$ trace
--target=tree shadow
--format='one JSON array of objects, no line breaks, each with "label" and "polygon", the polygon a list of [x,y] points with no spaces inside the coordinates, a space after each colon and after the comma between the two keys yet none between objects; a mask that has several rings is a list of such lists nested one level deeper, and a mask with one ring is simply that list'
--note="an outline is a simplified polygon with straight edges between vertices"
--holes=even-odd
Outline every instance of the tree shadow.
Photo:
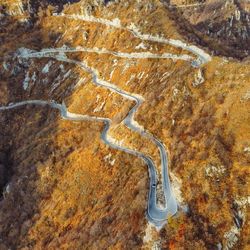
[{"label": "tree shadow", "polygon": [[[0,112],[0,151],[4,152],[6,156],[4,162],[6,170],[11,171],[11,176],[7,175],[2,186],[4,190],[4,196],[0,201],[0,249],[18,249],[22,247],[48,249],[59,249],[66,241],[74,245],[75,249],[81,249],[85,246],[100,248],[101,238],[106,238],[106,246],[115,246],[118,239],[124,242],[129,240],[128,249],[141,245],[143,241],[137,236],[140,232],[140,227],[145,221],[144,213],[145,203],[137,207],[123,206],[128,200],[133,201],[140,194],[141,200],[146,200],[146,186],[140,191],[133,188],[133,192],[124,192],[125,185],[130,191],[134,181],[138,182],[143,177],[146,184],[147,174],[140,160],[127,154],[108,149],[99,142],[100,131],[104,128],[102,124],[97,125],[89,122],[79,125],[65,121],[62,127],[59,111],[46,107],[28,105],[19,109]],[[61,32],[52,31],[41,26],[34,19],[24,22],[15,17],[7,15],[2,18],[0,56],[1,67],[0,91],[1,105],[17,102],[29,99],[48,99],[47,83],[55,82],[61,70],[61,62],[54,62],[58,69],[51,74],[48,82],[41,82],[39,73],[35,73],[38,80],[37,87],[30,91],[24,91],[23,82],[29,70],[35,72],[38,63],[37,71],[42,69],[41,65],[47,64],[50,59],[36,59],[29,61],[20,61],[16,56],[16,51],[22,47],[37,50],[50,46],[61,36]],[[89,187],[82,185],[86,190],[77,190],[70,195],[65,188],[60,197],[65,200],[65,205],[61,209],[63,218],[60,222],[63,226],[54,221],[54,217],[61,219],[61,214],[53,214],[41,215],[41,204],[53,204],[53,194],[60,184],[62,177],[70,171],[69,166],[80,171],[69,176],[65,185],[75,186],[80,175],[87,175],[82,178],[87,184],[89,180],[93,179],[91,166],[99,170],[94,172],[95,179]],[[70,163],[69,156],[82,148],[83,157],[91,157],[77,168],[74,164]],[[103,161],[104,154],[108,155],[110,150],[122,167],[110,169]],[[88,195],[82,197],[73,205],[67,201],[69,195],[75,196],[88,191]],[[57,93],[51,97],[59,102],[73,93],[69,91],[61,94]],[[133,169],[133,165],[142,166],[139,177]],[[108,181],[97,176],[101,168],[102,174]],[[45,169],[49,170],[48,176],[43,176]],[[121,227],[118,223],[122,221],[128,222]],[[65,65],[64,69],[72,68],[72,65]],[[95,156],[98,162],[95,166],[93,161]],[[77,225],[71,226],[71,219]],[[63,41],[67,43],[71,46],[71,41]],[[90,144],[93,139],[95,141],[94,145]],[[82,136],[85,130],[87,136]],[[80,77],[75,71],[76,78]],[[31,74],[28,79],[33,79]],[[65,134],[71,138],[69,140]],[[110,231],[107,235],[106,230]]]},{"label": "tree shadow", "polygon": [[[239,11],[241,12],[241,16],[239,21],[235,20],[235,18],[231,21],[231,17],[222,19],[220,17],[218,21],[211,18],[213,11],[218,11],[218,9],[223,9],[224,2],[213,2],[209,3],[204,7],[197,8],[196,12],[192,9],[188,10],[172,7],[164,1],[167,7],[171,14],[171,17],[176,23],[179,28],[179,32],[189,39],[189,41],[197,44],[198,45],[207,47],[212,50],[215,55],[219,55],[236,58],[237,59],[242,59],[248,56],[250,52],[249,46],[250,40],[250,26],[248,21],[250,17],[249,13],[245,10],[241,6],[238,1],[233,1]],[[199,14],[199,17],[202,17],[200,21],[196,20],[194,23],[189,17],[195,13]],[[229,30],[230,21],[232,26]]]},{"label": "tree shadow", "polygon": [[61,12],[63,10],[63,6],[66,4],[71,4],[79,2],[81,0],[47,0],[43,1],[35,0],[31,0],[29,1],[31,9],[32,9],[36,14],[40,6],[41,7],[46,9],[48,6],[49,5],[56,7],[58,12]]}]

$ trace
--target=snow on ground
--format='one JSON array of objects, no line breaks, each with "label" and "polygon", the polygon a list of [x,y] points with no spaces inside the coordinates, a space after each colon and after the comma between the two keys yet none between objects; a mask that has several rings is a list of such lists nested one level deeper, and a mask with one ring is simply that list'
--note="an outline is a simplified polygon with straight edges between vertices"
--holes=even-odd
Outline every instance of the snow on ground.
[{"label": "snow on ground", "polygon": [[[236,224],[232,226],[230,230],[224,234],[224,238],[226,239],[226,244],[224,249],[228,250],[233,248],[236,243],[238,242],[240,236],[241,228],[242,230],[241,224],[237,223],[238,220],[234,220],[236,221]],[[246,196],[248,197],[239,197],[234,200],[235,204],[237,204],[238,208],[237,209],[238,218],[239,216],[242,220],[242,224],[244,224],[246,219],[246,211],[250,205],[250,196]]]},{"label": "snow on ground", "polygon": [[95,108],[93,112],[95,113],[98,112],[102,111],[104,106],[105,106],[106,102],[105,99],[102,103],[98,103],[100,104]]},{"label": "snow on ground", "polygon": [[4,61],[2,65],[3,65],[4,70],[6,71],[10,70],[8,68],[8,64]]},{"label": "snow on ground", "polygon": [[58,76],[55,80],[51,87],[51,91],[50,91],[51,93],[54,92],[55,89],[59,87],[62,82],[67,78],[68,78],[71,72],[71,69],[70,69],[63,75],[62,79],[60,73]]},{"label": "snow on ground", "polygon": [[232,249],[233,247],[237,242],[240,235],[240,229],[235,225],[233,226],[232,226],[230,230],[224,234],[224,238],[226,239],[226,245],[224,249],[227,250]]},{"label": "snow on ground", "polygon": [[110,73],[109,80],[111,80],[115,70],[117,69],[114,68]]},{"label": "snow on ground", "polygon": [[196,87],[200,85],[205,82],[205,80],[201,69],[199,67],[197,74],[195,74],[195,79],[193,83],[193,86]]},{"label": "snow on ground", "polygon": [[48,73],[50,68],[53,63],[53,61],[49,61],[44,67],[42,70],[43,75],[44,74],[47,74]]},{"label": "snow on ground", "polygon": [[226,173],[226,169],[225,166],[221,165],[222,166],[218,166],[208,165],[205,170],[206,177],[207,176],[213,178],[218,178],[222,176],[222,175]]},{"label": "snow on ground", "polygon": [[7,14],[9,14],[11,16],[19,16],[24,14],[24,8],[23,4],[21,0],[18,0],[20,1],[16,1],[15,3],[12,3],[9,10],[8,9],[6,10]]},{"label": "snow on ground", "polygon": [[107,162],[112,166],[114,166],[116,159],[112,159],[112,154],[110,153],[104,157],[104,161]]},{"label": "snow on ground", "polygon": [[134,74],[132,74],[129,79],[125,84],[126,85],[127,85],[137,76]]},{"label": "snow on ground", "polygon": [[160,241],[155,241],[153,244],[152,248],[150,249],[153,250],[161,250],[161,245]]},{"label": "snow on ground", "polygon": [[107,140],[112,143],[112,144],[117,145],[120,147],[123,147],[124,139],[122,140],[118,140],[114,138],[110,135],[107,135]]},{"label": "snow on ground", "polygon": [[248,205],[249,207],[250,205],[250,196],[246,197],[242,197],[235,199],[235,203],[241,208],[246,209]]},{"label": "snow on ground", "polygon": [[31,80],[29,74],[29,72],[27,72],[25,76],[25,78],[23,82],[23,89],[26,90],[28,89],[30,80]]},{"label": "snow on ground", "polygon": [[161,77],[160,82],[162,82],[166,80],[172,73],[168,72],[166,72],[162,75],[162,79]]},{"label": "snow on ground", "polygon": [[33,72],[31,79],[32,86],[33,85],[34,85],[36,81],[36,72]]},{"label": "snow on ground", "polygon": [[140,72],[137,77],[140,81],[143,77],[145,73],[146,72]]},{"label": "snow on ground", "polygon": [[142,41],[140,44],[135,47],[135,49],[139,49],[137,50],[141,49],[146,50],[148,48]]},{"label": "snow on ground", "polygon": [[127,61],[126,62],[123,68],[122,73],[122,74],[126,72],[130,67],[131,66],[129,60]]},{"label": "snow on ground", "polygon": [[85,76],[84,78],[80,78],[78,82],[75,84],[74,89],[76,89],[85,84],[86,80]]}]

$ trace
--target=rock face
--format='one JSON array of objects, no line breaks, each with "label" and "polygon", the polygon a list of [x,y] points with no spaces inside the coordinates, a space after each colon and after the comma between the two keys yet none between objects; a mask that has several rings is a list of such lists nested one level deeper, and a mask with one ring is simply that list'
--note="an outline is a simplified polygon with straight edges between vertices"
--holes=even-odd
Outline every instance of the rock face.
[{"label": "rock face", "polygon": [[[250,149],[249,60],[239,61],[234,58],[213,55],[212,50],[218,50],[219,54],[240,53],[248,48],[239,46],[232,49],[232,41],[223,32],[217,37],[213,22],[208,36],[206,25],[199,27],[199,22],[219,21],[234,16],[232,23],[227,24],[233,35],[237,23],[242,27],[245,14],[234,7],[228,15],[222,12],[212,18],[215,6],[224,6],[225,2],[213,1],[204,1],[205,7],[198,7],[189,21],[187,15],[191,12],[185,9],[175,15],[178,8],[171,8],[159,0],[103,1],[91,0],[73,1],[63,5],[56,1],[14,1],[1,1],[0,16],[0,177],[1,196],[0,203],[0,249],[151,249],[151,247],[165,249],[248,249],[249,221],[249,195],[247,191],[249,181]],[[173,191],[179,203],[178,215],[169,219],[159,232],[149,223],[146,217],[150,176],[145,162],[138,157],[108,146],[101,138],[105,125],[102,118],[112,121],[108,136],[114,144],[138,151],[150,157],[155,164],[158,173],[157,188],[161,188],[161,160],[159,150],[148,134],[136,132],[126,126],[124,119],[136,105],[133,99],[129,99],[126,93],[130,93],[141,98],[142,104],[135,114],[133,124],[137,128],[143,129],[157,138],[165,145],[168,153],[170,178],[173,183]],[[25,100],[30,102],[15,109],[3,110],[3,106],[12,107],[16,103],[22,104]],[[78,116],[93,118],[80,122],[76,120]],[[198,1],[181,2],[177,5],[194,4]],[[67,112],[59,112],[58,106],[67,108]],[[32,100],[41,101],[44,105],[36,105]],[[234,1],[228,1],[227,6],[234,6]],[[164,206],[164,196],[160,196],[162,205]],[[71,115],[72,120],[61,119]],[[247,4],[241,4],[247,12]],[[101,84],[96,84],[97,75]],[[7,172],[11,164],[11,175]],[[225,49],[220,45],[225,41]]]}]

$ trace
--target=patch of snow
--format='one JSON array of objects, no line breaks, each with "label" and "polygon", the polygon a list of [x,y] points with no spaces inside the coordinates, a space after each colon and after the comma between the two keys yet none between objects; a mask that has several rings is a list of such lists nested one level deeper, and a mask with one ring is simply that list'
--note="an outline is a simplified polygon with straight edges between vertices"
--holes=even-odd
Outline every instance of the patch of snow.
[{"label": "patch of snow", "polygon": [[113,166],[114,166],[116,159],[112,159],[114,160],[110,161],[110,165]]},{"label": "patch of snow", "polygon": [[62,63],[59,67],[63,73],[65,72],[64,65]]},{"label": "patch of snow", "polygon": [[36,72],[34,72],[31,79],[33,83],[36,81]]},{"label": "patch of snow", "polygon": [[88,39],[88,35],[87,31],[84,31],[82,37],[84,38],[82,39],[86,41]]},{"label": "patch of snow", "polygon": [[104,157],[104,161],[110,160],[110,159],[112,155],[110,152],[109,154]]},{"label": "patch of snow", "polygon": [[80,78],[79,80],[74,87],[74,89],[76,89],[81,86],[86,82],[86,78]]},{"label": "patch of snow", "polygon": [[178,95],[179,91],[177,88],[174,88],[173,91],[173,96],[176,97]]},{"label": "patch of snow", "polygon": [[205,80],[203,76],[202,70],[199,68],[197,74],[195,74],[195,81],[193,82],[193,86],[196,87],[202,84],[202,82],[203,84]]},{"label": "patch of snow", "polygon": [[114,68],[111,72],[109,78],[109,80],[111,80],[114,72],[116,69]]},{"label": "patch of snow", "polygon": [[223,244],[219,243],[217,245],[217,250],[222,250],[222,245]]},{"label": "patch of snow", "polygon": [[205,170],[206,177],[207,176],[212,178],[214,177],[218,178],[222,176],[224,173],[225,175],[226,170],[225,166],[222,166],[224,165],[218,166],[208,165]]},{"label": "patch of snow", "polygon": [[161,245],[160,241],[155,241],[153,244],[152,248],[150,249],[153,250],[161,250]]},{"label": "patch of snow", "polygon": [[24,23],[29,23],[29,19],[27,18],[21,18],[20,17],[19,22]]},{"label": "patch of snow", "polygon": [[128,70],[130,66],[130,62],[126,61],[126,62],[123,68],[122,73],[122,74]]},{"label": "patch of snow", "polygon": [[144,74],[146,73],[144,72],[140,72],[137,77],[138,77],[139,81],[140,80],[142,79]]},{"label": "patch of snow", "polygon": [[250,196],[246,197],[242,197],[235,199],[235,203],[240,207],[244,209],[248,206],[250,206]]},{"label": "patch of snow", "polygon": [[55,89],[59,87],[62,82],[70,75],[71,71],[71,69],[70,69],[63,75],[62,79],[59,78],[61,78],[59,74],[58,76],[55,80],[55,81],[52,85],[51,91],[50,91],[51,93],[54,92]]},{"label": "patch of snow", "polygon": [[103,101],[100,105],[95,108],[93,112],[95,113],[98,112],[102,111],[104,106],[106,102],[107,101]]},{"label": "patch of snow", "polygon": [[129,77],[131,78],[124,84],[127,85],[128,85],[129,82],[131,82],[131,80],[135,78],[135,76],[137,75],[133,74]]},{"label": "patch of snow", "polygon": [[164,82],[162,81],[166,80],[166,78],[167,78],[173,73],[167,72],[166,72],[162,75],[162,79],[161,77],[160,82]]},{"label": "patch of snow", "polygon": [[233,247],[237,242],[239,238],[240,234],[240,229],[235,226],[236,225],[232,226],[230,230],[224,234],[224,238],[226,239],[226,244],[224,249],[227,250],[229,250],[233,248]]},{"label": "patch of snow", "polygon": [[44,74],[47,74],[48,73],[50,68],[53,63],[52,61],[49,61],[44,67],[42,70],[43,75]]},{"label": "patch of snow", "polygon": [[235,17],[238,22],[241,18],[241,14],[240,10],[236,9],[238,10],[235,10]]},{"label": "patch of snow", "polygon": [[29,72],[27,72],[25,76],[25,78],[23,82],[23,89],[26,90],[27,90],[28,86],[29,88],[29,83],[31,79],[30,80]]},{"label": "patch of snow", "polygon": [[110,135],[107,135],[106,137],[109,142],[115,145],[119,145],[117,146],[122,147],[124,140],[118,140],[114,138]]},{"label": "patch of snow", "polygon": [[112,166],[114,166],[116,159],[113,159],[112,161],[112,154],[110,153],[104,157],[104,161],[107,162]]},{"label": "patch of snow", "polygon": [[4,61],[3,63],[3,67],[5,71],[8,71],[9,70],[8,67],[7,63]]},{"label": "patch of snow", "polygon": [[141,49],[146,50],[147,48],[147,47],[142,41],[140,44],[135,47],[135,49]]}]

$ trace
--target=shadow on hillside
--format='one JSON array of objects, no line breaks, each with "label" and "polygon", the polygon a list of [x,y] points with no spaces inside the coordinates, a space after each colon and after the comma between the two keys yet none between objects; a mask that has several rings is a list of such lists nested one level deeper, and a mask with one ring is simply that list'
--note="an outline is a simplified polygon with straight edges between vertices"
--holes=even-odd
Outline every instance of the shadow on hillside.
[{"label": "shadow on hillside", "polygon": [[[50,158],[53,150],[53,134],[57,130],[56,126],[52,126],[57,116],[56,112],[52,111],[47,107],[26,106],[19,109],[0,112],[0,172],[1,176],[0,185],[1,190],[0,207],[0,221],[1,225],[0,230],[0,250],[20,248],[22,242],[30,228],[34,222],[34,216],[39,213],[39,204],[45,195],[49,195],[52,191],[53,185],[44,193],[40,191],[37,185],[40,177],[37,170],[39,165],[43,164],[46,160]],[[44,32],[39,25],[31,23],[30,21],[20,22],[18,17],[9,16],[4,14],[1,18],[0,37],[1,42],[0,51],[0,72],[1,76],[0,81],[0,91],[4,93],[5,98],[1,98],[1,105],[5,105],[10,102],[21,101],[33,97],[27,97],[22,88],[22,85],[28,65],[20,63],[15,57],[15,52],[21,47],[33,48],[39,50],[44,46]],[[38,141],[43,139],[39,132],[45,128],[50,129],[51,139],[44,144],[37,144]],[[52,37],[58,37],[59,33],[49,37],[53,40]]]},{"label": "shadow on hillside", "polygon": [[[117,192],[117,197],[129,198],[134,199],[138,192],[122,194],[123,187],[127,184],[127,176],[120,181],[120,176],[115,177],[105,193],[107,197],[102,198],[101,202],[93,200],[92,195],[87,198],[91,201],[85,205],[84,209],[89,211],[98,210],[101,203],[107,215],[103,216],[103,213],[95,217],[94,221],[86,217],[78,218],[76,227],[69,225],[60,232],[50,215],[41,218],[41,203],[45,204],[49,200],[53,205],[52,195],[66,169],[69,167],[67,157],[75,150],[75,142],[79,140],[75,134],[69,143],[67,136],[61,135],[64,139],[62,147],[58,146],[55,137],[62,129],[59,124],[60,116],[59,112],[48,107],[41,107],[34,105],[27,105],[18,109],[0,112],[0,149],[6,153],[5,168],[11,168],[12,172],[4,181],[4,196],[0,201],[0,250],[26,248],[35,249],[39,243],[43,250],[53,241],[56,245],[55,249],[59,249],[62,243],[52,236],[57,233],[64,241],[71,243],[76,240],[80,250],[86,244],[94,244],[98,247],[98,241],[106,237],[110,240],[105,244],[116,245],[115,239],[120,237],[124,242],[129,237],[128,250],[143,243],[138,235],[139,225],[145,222],[144,213],[144,206],[140,209],[127,207],[126,213],[121,205],[124,201],[120,199],[118,205],[113,202],[113,194]],[[41,61],[46,64],[49,59],[35,59],[30,62],[19,62],[15,56],[15,52],[22,47],[37,50],[51,46],[62,33],[41,28],[38,23],[21,22],[16,18],[6,15],[2,20],[0,38],[2,42],[0,48],[0,65],[6,64],[7,70],[1,67],[0,91],[5,91],[4,103],[1,99],[1,105],[31,99],[42,99],[47,100],[47,85],[36,81],[36,91],[23,91],[23,84],[27,71],[38,63],[41,72]],[[134,174],[129,172],[135,159],[126,156],[119,159],[123,164],[123,174],[129,174],[129,179]],[[113,230],[115,218],[120,213],[119,221],[128,221],[122,228]],[[65,220],[71,218],[76,212],[77,208],[73,207],[65,213]],[[42,183],[41,170],[48,167],[51,172]],[[60,72],[55,70],[48,84],[53,83]],[[56,101],[60,102],[65,96],[64,92],[61,96],[55,96]],[[109,175],[111,171],[103,166],[101,171]],[[39,228],[43,232],[37,232],[36,223],[42,223]],[[36,235],[34,239],[30,239],[30,229]],[[67,180],[73,186],[75,180]],[[121,191],[117,191],[117,186],[118,181]],[[96,158],[103,157],[102,152]],[[64,42],[70,46],[69,40]],[[78,142],[77,147],[83,145]],[[104,233],[109,229],[109,234]],[[78,201],[79,205],[84,202]],[[89,126],[84,123],[84,127]],[[93,226],[92,232],[89,230]],[[141,164],[136,163],[137,167]],[[144,171],[146,176],[148,172]]]},{"label": "shadow on hillside", "polygon": [[48,6],[49,5],[56,7],[58,12],[61,12],[63,10],[63,6],[66,4],[71,4],[79,2],[81,0],[46,0],[42,1],[38,0],[31,0],[30,3],[32,9],[36,14],[38,11],[39,7],[45,8],[45,10]]},{"label": "shadow on hillside", "polygon": [[[228,36],[229,32],[227,29],[230,22],[230,18],[222,20],[218,22],[213,21],[213,25],[211,27],[211,16],[214,10],[220,8],[218,4],[213,2],[207,5],[205,9],[199,13],[203,16],[203,21],[193,24],[191,21],[184,17],[183,10],[177,8],[171,7],[164,1],[163,1],[170,12],[171,13],[170,17],[175,21],[179,28],[179,32],[191,42],[196,44],[202,46],[209,48],[215,55],[219,55],[236,58],[237,59],[242,59],[250,55],[250,51],[249,47],[250,39],[250,26],[248,21],[250,17],[249,13],[243,9],[237,1],[235,1],[237,6],[241,12],[241,19],[239,22],[234,20],[233,19],[232,28],[230,32],[230,37]],[[237,28],[239,25],[247,30],[244,36]]]}]

